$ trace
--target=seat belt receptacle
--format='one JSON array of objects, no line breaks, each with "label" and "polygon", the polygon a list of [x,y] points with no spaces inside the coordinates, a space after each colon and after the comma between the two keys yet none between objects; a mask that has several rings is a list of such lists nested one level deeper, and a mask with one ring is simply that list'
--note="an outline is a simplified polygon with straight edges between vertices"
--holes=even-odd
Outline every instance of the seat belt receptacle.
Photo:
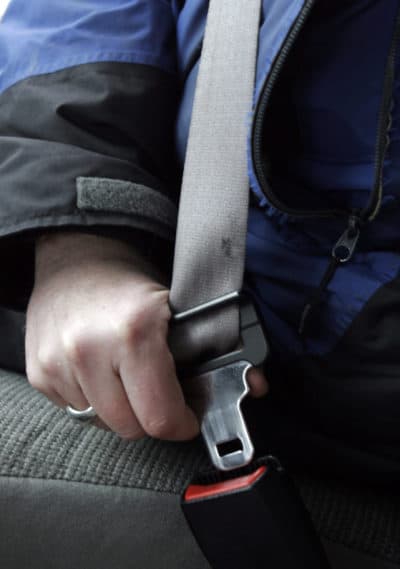
[{"label": "seat belt receptacle", "polygon": [[200,547],[213,569],[261,569],[265,567],[273,569],[329,569],[329,564],[308,512],[305,508],[297,489],[289,476],[274,456],[257,460],[249,467],[233,473],[214,472],[194,480],[187,488],[182,498],[182,510]]}]

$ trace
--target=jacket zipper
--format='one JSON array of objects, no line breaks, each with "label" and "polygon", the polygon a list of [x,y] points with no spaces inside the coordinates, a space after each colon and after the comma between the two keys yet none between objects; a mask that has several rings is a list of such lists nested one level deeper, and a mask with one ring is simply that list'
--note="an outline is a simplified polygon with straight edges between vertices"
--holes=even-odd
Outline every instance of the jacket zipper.
[{"label": "jacket zipper", "polygon": [[[351,211],[343,209],[310,210],[294,209],[282,203],[272,190],[266,177],[262,152],[262,130],[265,115],[272,91],[294,43],[317,0],[306,0],[276,59],[272,69],[263,86],[256,109],[252,132],[252,155],[256,175],[262,191],[273,207],[293,217],[311,218],[322,217],[348,217],[348,226],[339,240],[344,239],[348,231],[354,224],[354,219],[359,219],[359,226],[368,221],[375,219],[379,212],[382,200],[383,188],[383,173],[384,157],[390,141],[389,136],[391,121],[392,90],[395,71],[395,61],[398,42],[400,38],[400,10],[397,17],[392,41],[386,67],[383,98],[379,114],[375,160],[375,180],[369,201],[366,207],[358,211]],[[333,256],[337,244],[332,251]],[[350,260],[351,256],[345,260]]]},{"label": "jacket zipper", "polygon": [[255,113],[252,134],[252,156],[256,175],[262,191],[273,207],[293,217],[311,218],[322,217],[347,217],[347,224],[346,228],[332,249],[330,261],[317,289],[313,292],[303,308],[300,319],[298,332],[304,341],[308,319],[310,315],[318,305],[321,300],[323,292],[339,266],[351,260],[359,240],[362,225],[375,219],[379,213],[383,195],[383,174],[384,158],[390,142],[389,134],[392,122],[392,96],[397,48],[400,37],[400,9],[397,15],[394,32],[386,66],[382,101],[379,113],[375,157],[375,170],[374,183],[369,200],[366,206],[360,210],[354,211],[339,209],[317,210],[306,210],[290,208],[281,202],[274,193],[268,182],[265,172],[262,154],[262,133],[264,118],[272,91],[293,45],[304,25],[314,5],[316,0],[307,0],[304,4],[276,59],[270,74],[265,80]]},{"label": "jacket zipper", "polygon": [[279,210],[291,216],[298,217],[308,217],[331,216],[344,215],[346,212],[339,210],[332,210],[315,211],[296,209],[291,208],[282,203],[272,190],[265,175],[264,164],[262,153],[262,132],[265,115],[271,94],[282,69],[293,46],[300,32],[304,26],[313,7],[316,0],[306,0],[300,12],[284,42],[269,74],[264,83],[255,112],[255,118],[253,123],[252,138],[252,154],[256,175],[263,193],[271,204]]},{"label": "jacket zipper", "polygon": [[392,124],[392,107],[393,103],[392,96],[393,87],[395,76],[395,68],[398,45],[400,37],[400,8],[396,18],[395,26],[390,49],[385,72],[384,89],[382,102],[379,117],[375,159],[375,176],[374,187],[368,204],[362,211],[360,216],[363,221],[371,221],[375,219],[379,212],[382,201],[383,193],[383,170],[385,155],[391,140],[389,136]]}]

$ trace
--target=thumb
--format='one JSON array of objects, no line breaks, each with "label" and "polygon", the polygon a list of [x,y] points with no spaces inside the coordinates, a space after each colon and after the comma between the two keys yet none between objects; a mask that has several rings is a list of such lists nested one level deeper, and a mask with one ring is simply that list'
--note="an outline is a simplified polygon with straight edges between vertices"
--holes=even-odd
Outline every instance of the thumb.
[{"label": "thumb", "polygon": [[252,397],[259,398],[264,396],[268,393],[269,389],[269,385],[262,370],[259,368],[255,368],[253,367],[247,372],[246,379],[250,389],[250,394]]}]

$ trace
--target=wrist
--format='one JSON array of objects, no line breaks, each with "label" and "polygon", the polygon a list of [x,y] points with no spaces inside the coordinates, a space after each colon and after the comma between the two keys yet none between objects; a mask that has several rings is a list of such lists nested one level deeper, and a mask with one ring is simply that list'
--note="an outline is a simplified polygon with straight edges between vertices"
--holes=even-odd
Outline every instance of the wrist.
[{"label": "wrist", "polygon": [[35,249],[35,280],[46,278],[48,274],[79,267],[91,267],[101,265],[125,265],[136,271],[149,274],[155,274],[156,270],[151,263],[136,251],[134,245],[130,245],[124,240],[119,240],[113,237],[103,236],[77,231],[53,231],[42,235],[36,240]]}]

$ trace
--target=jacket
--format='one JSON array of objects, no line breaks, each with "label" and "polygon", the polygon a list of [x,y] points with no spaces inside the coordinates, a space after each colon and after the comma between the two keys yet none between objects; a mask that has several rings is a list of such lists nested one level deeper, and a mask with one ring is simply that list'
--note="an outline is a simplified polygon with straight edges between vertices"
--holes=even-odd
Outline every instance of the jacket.
[{"label": "jacket", "polygon": [[[398,50],[400,2],[395,0],[263,0],[254,101],[248,136],[249,179],[253,197],[249,217],[246,282],[261,311],[276,361],[300,389],[313,423],[328,436],[351,435],[360,447],[366,442],[366,431],[373,421],[377,449],[382,452],[382,441],[398,442],[400,435],[400,399],[398,334],[400,315],[400,203],[400,67]],[[58,2],[12,0],[0,27],[0,250],[2,268],[0,300],[5,310],[24,310],[32,287],[34,239],[41,232],[67,228],[110,234],[131,241],[155,259],[172,250],[180,182],[208,4],[205,0],[97,0]]]}]

